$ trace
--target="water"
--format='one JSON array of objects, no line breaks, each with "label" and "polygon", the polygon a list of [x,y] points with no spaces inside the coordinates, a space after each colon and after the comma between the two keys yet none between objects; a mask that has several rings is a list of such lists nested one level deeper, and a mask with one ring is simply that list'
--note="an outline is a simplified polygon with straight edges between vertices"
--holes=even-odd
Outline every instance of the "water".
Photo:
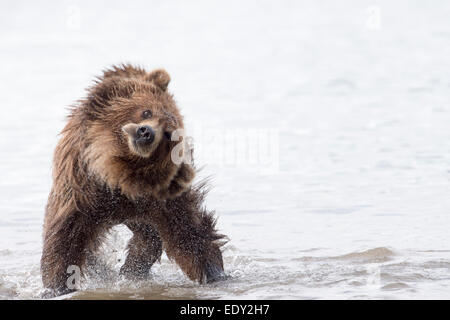
[{"label": "water", "polygon": [[[450,3],[446,1],[379,1],[375,3],[355,0],[342,2],[324,1],[245,2],[231,1],[220,5],[205,1],[188,4],[180,1],[169,3],[128,2],[126,7],[120,3],[71,1],[52,3],[9,2],[0,4],[0,95],[2,99],[0,111],[0,299],[35,299],[42,293],[39,269],[43,212],[51,182],[51,157],[69,105],[84,94],[84,89],[101,69],[113,63],[128,61],[151,68],[165,67],[174,79],[170,85],[200,151],[196,162],[204,167],[201,175],[213,177],[207,205],[219,214],[218,228],[232,239],[224,248],[225,268],[231,280],[211,285],[198,285],[188,280],[165,256],[153,269],[151,280],[131,284],[117,275],[130,233],[125,227],[115,227],[101,251],[105,273],[101,276],[88,275],[82,291],[63,298],[81,299],[116,298],[151,299],[326,299],[380,298],[385,299],[450,298],[450,145],[450,78]],[[251,145],[252,134],[261,130],[275,137],[269,171],[264,163],[240,162],[227,158],[234,150],[221,154],[223,140],[207,140],[219,132]]]}]

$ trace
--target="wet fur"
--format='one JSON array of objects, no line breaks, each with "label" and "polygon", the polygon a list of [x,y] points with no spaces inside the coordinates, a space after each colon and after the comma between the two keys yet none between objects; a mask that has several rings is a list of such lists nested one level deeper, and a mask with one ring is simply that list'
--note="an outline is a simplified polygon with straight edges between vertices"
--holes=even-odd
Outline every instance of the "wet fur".
[{"label": "wet fur", "polygon": [[128,256],[120,272],[131,279],[145,278],[153,263],[159,260],[163,249],[169,258],[175,261],[190,279],[203,283],[224,277],[222,257],[220,250],[224,237],[216,232],[214,214],[203,208],[205,184],[190,186],[195,174],[194,168],[187,164],[175,165],[170,158],[170,151],[177,142],[162,141],[149,158],[143,158],[131,153],[120,129],[126,122],[137,117],[141,105],[150,106],[163,126],[171,130],[183,127],[183,121],[172,96],[166,90],[171,77],[163,70],[157,70],[149,73],[142,69],[127,65],[120,65],[105,71],[88,91],[87,98],[79,101],[72,110],[55,151],[53,167],[53,185],[49,196],[44,223],[44,241],[41,265],[43,285],[54,295],[71,291],[66,286],[68,265],[84,267],[88,255],[94,253],[100,244],[103,236],[113,225],[126,224],[134,234],[128,245]]}]

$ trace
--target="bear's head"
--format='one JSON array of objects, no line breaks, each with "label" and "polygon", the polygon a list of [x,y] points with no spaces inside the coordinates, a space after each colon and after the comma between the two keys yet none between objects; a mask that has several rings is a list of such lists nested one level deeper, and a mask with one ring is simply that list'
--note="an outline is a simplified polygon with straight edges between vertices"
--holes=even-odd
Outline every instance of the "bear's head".
[{"label": "bear's head", "polygon": [[169,187],[170,182],[176,175],[180,169],[180,165],[171,160],[171,151],[180,142],[171,140],[172,133],[178,129],[183,129],[183,121],[172,95],[167,90],[170,78],[167,72],[161,69],[148,72],[142,69],[126,65],[107,70],[88,91],[88,98],[83,101],[80,111],[83,115],[85,130],[84,150],[82,156],[89,172],[93,173],[111,188],[119,188],[127,195],[133,198],[145,195],[146,190],[152,189],[153,193]]}]

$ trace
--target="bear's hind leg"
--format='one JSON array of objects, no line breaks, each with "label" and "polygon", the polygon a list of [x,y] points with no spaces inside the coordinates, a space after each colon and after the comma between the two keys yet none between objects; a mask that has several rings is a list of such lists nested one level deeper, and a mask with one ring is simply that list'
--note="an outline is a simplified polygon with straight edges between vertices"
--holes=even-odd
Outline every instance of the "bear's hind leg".
[{"label": "bear's hind leg", "polygon": [[75,291],[77,282],[81,280],[82,270],[86,260],[86,254],[89,248],[95,246],[99,228],[88,220],[82,213],[73,210],[73,212],[57,219],[51,219],[50,214],[46,219],[46,224],[44,230],[44,241],[41,262],[41,269],[43,284],[48,291],[44,293],[44,297],[51,297],[69,293]]},{"label": "bear's hind leg", "polygon": [[125,263],[121,268],[120,273],[130,279],[135,280],[145,279],[148,277],[151,266],[160,259],[162,252],[162,242],[155,228],[148,224],[143,224],[136,222],[126,222],[125,225],[134,233],[128,244],[128,254]]}]

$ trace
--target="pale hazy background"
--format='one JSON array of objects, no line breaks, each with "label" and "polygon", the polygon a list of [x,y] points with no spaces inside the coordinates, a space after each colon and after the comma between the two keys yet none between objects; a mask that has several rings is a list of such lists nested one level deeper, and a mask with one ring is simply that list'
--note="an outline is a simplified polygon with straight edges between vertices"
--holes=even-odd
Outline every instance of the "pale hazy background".
[{"label": "pale hazy background", "polygon": [[[450,1],[328,1],[1,1],[0,10],[0,299],[37,298],[42,290],[39,271],[42,220],[51,177],[51,157],[69,105],[82,96],[95,75],[113,63],[130,62],[149,68],[165,67],[173,78],[169,87],[178,102],[193,135],[199,151],[197,163],[205,167],[203,173],[213,177],[208,206],[217,210],[220,229],[232,239],[225,249],[225,267],[232,279],[212,286],[199,286],[189,281],[167,258],[154,267],[154,279],[141,283],[129,283],[116,277],[129,231],[116,227],[102,253],[112,273],[109,281],[91,278],[84,282],[85,291],[74,296],[82,298],[266,298],[270,299],[337,298],[450,298],[450,8]],[[220,152],[224,143],[233,151],[234,145],[254,146],[254,133],[261,133],[257,150],[269,148],[269,162],[260,159],[226,159]],[[231,137],[227,144],[222,136]]]}]

